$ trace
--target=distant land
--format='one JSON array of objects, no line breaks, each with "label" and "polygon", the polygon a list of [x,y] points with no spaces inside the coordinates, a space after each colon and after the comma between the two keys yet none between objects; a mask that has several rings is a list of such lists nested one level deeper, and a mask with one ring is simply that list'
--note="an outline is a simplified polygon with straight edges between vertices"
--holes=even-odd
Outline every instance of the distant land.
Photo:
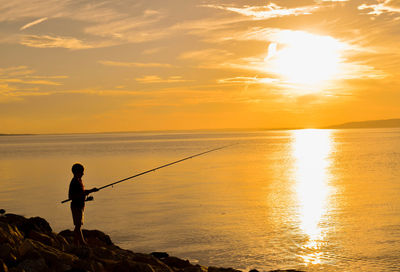
[{"label": "distant land", "polygon": [[362,128],[393,128],[400,127],[400,119],[387,119],[385,120],[372,120],[356,122],[350,122],[337,125],[329,126],[330,127],[325,127],[323,128],[330,129],[341,129]]},{"label": "distant land", "polygon": [[[36,134],[28,133],[14,134],[0,133],[0,137],[3,136],[23,136],[46,135],[55,135],[78,134],[101,134],[128,133],[147,133],[145,132],[154,133],[175,133],[190,132],[223,131],[256,131],[260,130],[264,131],[273,130],[292,130],[307,129],[307,127],[289,127],[281,128],[234,128],[212,129],[204,129],[182,130],[148,130],[132,131],[100,132],[88,132],[56,133],[42,133]],[[361,121],[357,122],[349,122],[341,124],[323,127],[319,127],[318,129],[346,129],[369,128],[400,128],[400,118],[396,119],[374,120]]]},{"label": "distant land", "polygon": [[34,134],[1,134],[0,132],[0,136],[25,136],[36,135]]}]

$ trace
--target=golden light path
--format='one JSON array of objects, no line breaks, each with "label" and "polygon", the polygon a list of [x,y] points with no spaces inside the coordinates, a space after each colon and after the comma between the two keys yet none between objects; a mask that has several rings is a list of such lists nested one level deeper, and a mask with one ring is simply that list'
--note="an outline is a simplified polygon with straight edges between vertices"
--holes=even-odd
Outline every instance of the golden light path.
[{"label": "golden light path", "polygon": [[319,264],[324,253],[319,249],[324,242],[324,232],[321,227],[321,223],[326,215],[329,207],[329,197],[332,189],[328,184],[329,178],[328,168],[331,164],[330,155],[332,151],[332,146],[331,131],[327,130],[320,130],[309,129],[305,130],[298,130],[293,132],[293,138],[292,154],[295,159],[295,190],[297,195],[298,205],[299,222],[301,231],[308,237],[308,241],[301,247],[304,253],[300,256],[306,264]]}]

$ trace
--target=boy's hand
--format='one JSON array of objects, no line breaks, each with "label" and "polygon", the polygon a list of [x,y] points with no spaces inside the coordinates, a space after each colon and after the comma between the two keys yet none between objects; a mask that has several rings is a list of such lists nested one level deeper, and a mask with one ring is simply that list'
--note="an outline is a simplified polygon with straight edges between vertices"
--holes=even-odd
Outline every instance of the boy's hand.
[{"label": "boy's hand", "polygon": [[100,191],[99,190],[99,189],[95,187],[96,188],[93,188],[89,190],[85,190],[85,195],[88,195],[94,192]]}]

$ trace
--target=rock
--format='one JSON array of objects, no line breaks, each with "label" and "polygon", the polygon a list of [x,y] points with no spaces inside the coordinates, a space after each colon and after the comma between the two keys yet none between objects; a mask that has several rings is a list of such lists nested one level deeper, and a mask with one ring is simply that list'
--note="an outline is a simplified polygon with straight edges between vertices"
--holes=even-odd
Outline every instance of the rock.
[{"label": "rock", "polygon": [[21,243],[24,237],[18,229],[18,228],[12,225],[2,222],[0,222],[0,243],[8,243],[13,246]]},{"label": "rock", "polygon": [[[0,217],[0,272],[34,272],[38,271],[73,272],[89,271],[94,272],[103,272],[114,271],[123,272],[127,271],[146,272],[241,272],[232,268],[206,267],[192,264],[187,260],[171,256],[165,252],[154,252],[150,254],[135,253],[129,250],[122,249],[112,243],[110,236],[98,230],[83,230],[83,234],[89,246],[78,247],[73,244],[73,232],[68,229],[57,234],[52,232],[52,228],[45,219],[38,217],[26,218],[22,216],[13,214],[6,214]],[[301,272],[296,270],[276,270],[270,272]],[[259,272],[254,269],[248,272]]]},{"label": "rock", "polygon": [[[92,246],[108,246],[113,245],[113,244],[110,237],[104,233],[98,230],[89,230],[83,229],[85,230],[82,230],[83,235],[87,243]],[[73,231],[69,230],[64,230],[59,233],[59,235],[65,238],[69,243],[73,243]]]},{"label": "rock", "polygon": [[114,259],[116,254],[114,250],[104,247],[98,247],[93,249],[93,253],[97,258],[102,259]]},{"label": "rock", "polygon": [[27,219],[24,217],[20,215],[13,214],[7,213],[9,214],[6,214],[2,217],[0,218],[1,222],[4,222],[8,224],[13,225],[18,227],[18,226],[23,224]]},{"label": "rock", "polygon": [[86,259],[93,258],[94,254],[93,255],[93,250],[91,248],[83,246],[77,246],[79,247],[75,247],[71,248],[71,249],[70,253],[77,256],[78,258],[82,259]]},{"label": "rock", "polygon": [[83,234],[85,238],[90,245],[101,246],[113,245],[110,236],[98,230],[83,230]]},{"label": "rock", "polygon": [[51,271],[46,264],[45,260],[42,258],[38,258],[40,259],[27,259],[21,262],[17,267],[18,268],[24,271],[29,272],[42,272]]},{"label": "rock", "polygon": [[195,266],[185,267],[183,270],[183,272],[208,272],[208,271],[207,267],[202,266],[198,265],[193,265]]},{"label": "rock", "polygon": [[213,267],[209,267],[208,270],[208,272],[240,272],[242,271],[238,270],[231,268],[221,268]]},{"label": "rock", "polygon": [[13,249],[9,243],[2,243],[4,244],[0,244],[0,259],[4,259],[3,260],[7,258],[13,251]]},{"label": "rock", "polygon": [[59,237],[63,237],[61,238],[64,239],[67,243],[72,245],[74,243],[73,232],[74,231],[68,230],[64,230],[60,232],[56,235]]},{"label": "rock", "polygon": [[0,259],[1,259],[8,265],[13,265],[16,263],[17,259],[16,254],[17,256],[17,250],[7,243],[3,243],[5,244],[0,244]]},{"label": "rock", "polygon": [[111,267],[107,267],[107,271],[118,272],[129,272],[133,271],[144,272],[155,272],[151,265],[145,263],[141,263],[129,260],[124,260],[115,264]]},{"label": "rock", "polygon": [[187,260],[183,260],[176,257],[165,257],[167,258],[162,258],[161,261],[167,265],[172,268],[182,269],[184,268],[194,266]]},{"label": "rock", "polygon": [[289,270],[273,270],[269,272],[305,272],[303,271],[291,269],[287,269]]},{"label": "rock", "polygon": [[23,258],[39,258],[41,257],[38,250],[35,246],[32,240],[26,240],[18,247],[19,256]]},{"label": "rock", "polygon": [[39,232],[35,230],[31,230],[29,233],[29,235],[27,237],[31,239],[42,243],[43,244],[50,246],[55,246],[56,243],[55,242],[50,236]]},{"label": "rock", "polygon": [[72,266],[73,270],[74,269],[85,271],[97,271],[101,272],[105,271],[104,268],[100,262],[100,264],[93,260],[85,259],[77,259]]},{"label": "rock", "polygon": [[159,259],[169,257],[169,254],[165,252],[153,252],[149,255],[151,255]]},{"label": "rock", "polygon": [[33,230],[38,231],[42,233],[52,233],[52,229],[49,224],[46,220],[40,217],[33,217],[28,219],[25,226],[23,227],[27,230],[24,232],[29,233],[30,230]]},{"label": "rock", "polygon": [[8,268],[6,264],[4,263],[2,259],[0,259],[0,272],[8,272]]},{"label": "rock", "polygon": [[19,248],[19,253],[21,257],[30,258],[39,258],[43,257],[48,265],[51,266],[57,265],[58,263],[62,263],[68,265],[72,265],[79,257],[61,251],[55,248],[47,246],[39,242],[30,239],[26,239]]},{"label": "rock", "polygon": [[160,260],[156,258],[151,255],[139,253],[131,253],[130,255],[132,260],[139,263],[145,263],[151,265],[152,267],[155,271],[166,272],[170,272],[174,271],[173,269],[168,266]]},{"label": "rock", "polygon": [[55,239],[57,242],[57,248],[60,250],[64,251],[68,251],[71,246],[71,244],[62,236],[57,234],[53,234],[55,235]]},{"label": "rock", "polygon": [[13,214],[6,214],[5,216],[1,217],[1,221],[6,223],[10,225],[16,226],[19,230],[24,236],[28,235],[31,230],[35,230],[42,233],[49,233],[53,232],[49,224],[45,219],[38,217],[33,217],[28,219],[22,216]]}]

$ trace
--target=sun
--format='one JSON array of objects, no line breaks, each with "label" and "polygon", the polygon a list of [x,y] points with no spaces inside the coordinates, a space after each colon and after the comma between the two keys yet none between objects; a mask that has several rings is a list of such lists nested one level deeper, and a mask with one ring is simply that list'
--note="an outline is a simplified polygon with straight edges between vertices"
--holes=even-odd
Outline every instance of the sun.
[{"label": "sun", "polygon": [[345,45],[333,38],[328,36],[321,36],[301,31],[282,31],[277,34],[275,42],[270,43],[268,50],[268,55],[265,59],[265,63],[268,67],[268,71],[278,75],[287,83],[300,86],[320,86],[329,81],[335,79],[340,72],[340,67],[343,60],[341,55]]}]

